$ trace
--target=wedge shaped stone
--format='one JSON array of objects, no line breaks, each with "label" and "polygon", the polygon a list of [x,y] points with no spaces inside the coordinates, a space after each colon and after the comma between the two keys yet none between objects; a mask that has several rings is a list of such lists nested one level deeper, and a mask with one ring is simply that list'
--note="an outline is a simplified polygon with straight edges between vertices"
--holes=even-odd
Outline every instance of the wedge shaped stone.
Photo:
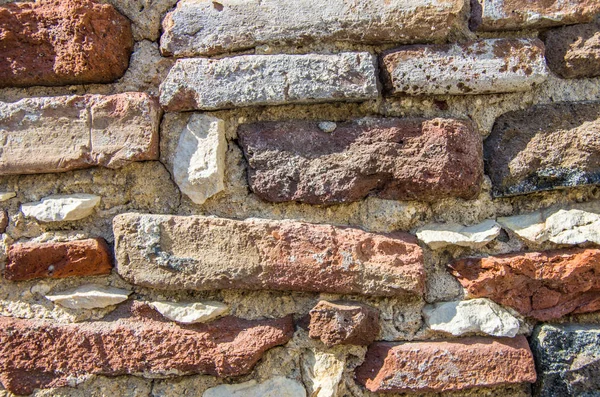
[{"label": "wedge shaped stone", "polygon": [[494,220],[487,220],[483,222],[475,225],[467,226],[452,223],[442,224],[430,224],[417,229],[416,234],[417,238],[433,249],[438,249],[453,245],[474,248],[480,248],[492,241],[498,236],[501,230],[500,226]]},{"label": "wedge shaped stone", "polygon": [[40,221],[45,222],[72,221],[82,219],[92,214],[95,208],[101,202],[101,197],[89,194],[75,194],[71,195],[54,195],[43,198],[40,202],[25,203],[21,205],[21,210],[26,217],[33,217]]},{"label": "wedge shaped stone", "polygon": [[87,284],[81,286],[45,296],[49,300],[61,306],[71,309],[88,309],[103,308],[109,306],[116,305],[127,300],[131,292],[124,289],[94,284]]},{"label": "wedge shaped stone", "polygon": [[228,311],[228,306],[220,302],[211,301],[201,302],[176,302],[156,301],[149,304],[165,317],[171,320],[182,323],[202,323],[207,322],[222,316]]}]

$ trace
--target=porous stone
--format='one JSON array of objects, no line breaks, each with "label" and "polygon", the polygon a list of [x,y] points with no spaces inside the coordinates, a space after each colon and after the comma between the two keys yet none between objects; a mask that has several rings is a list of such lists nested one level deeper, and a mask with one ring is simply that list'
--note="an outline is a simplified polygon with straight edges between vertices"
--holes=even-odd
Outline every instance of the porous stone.
[{"label": "porous stone", "polygon": [[593,24],[584,24],[564,27],[547,31],[544,36],[544,41],[546,45],[546,57],[548,65],[553,72],[564,78],[588,78],[600,76],[600,22]]},{"label": "porous stone", "polygon": [[109,306],[116,305],[127,300],[131,292],[124,289],[95,284],[87,284],[81,286],[63,291],[54,294],[44,295],[47,299],[61,306],[71,309],[89,309],[104,308]]},{"label": "porous stone", "polygon": [[487,220],[476,225],[466,226],[454,223],[434,224],[429,224],[416,230],[416,234],[417,238],[425,243],[432,249],[439,249],[453,245],[477,249],[486,245],[497,237],[501,230],[500,226],[493,220]]},{"label": "porous stone", "polygon": [[511,307],[522,314],[543,321],[559,318],[569,313],[582,313],[595,311],[600,309],[600,268],[600,250],[575,248],[540,252],[515,253],[483,258],[466,258],[452,262],[449,266],[453,274],[468,292],[470,297],[487,297],[500,304]]},{"label": "porous stone", "polygon": [[73,194],[71,195],[53,195],[43,198],[40,202],[25,203],[21,205],[21,210],[26,217],[33,217],[40,221],[45,222],[72,221],[82,219],[87,217],[93,213],[95,208],[101,202],[101,197],[90,194]]},{"label": "porous stone", "polygon": [[154,160],[158,159],[158,131],[161,114],[160,105],[148,95],[143,93],[124,93],[109,96],[97,95],[47,97],[26,98],[12,103],[0,102],[0,140],[4,143],[0,158],[0,175],[61,172],[100,165],[109,168],[119,168],[133,161]]},{"label": "porous stone", "polygon": [[343,378],[346,366],[347,360],[338,354],[312,350],[308,348],[302,355],[301,369],[302,373],[302,379],[310,397],[344,397],[343,393],[344,385]]},{"label": "porous stone", "polygon": [[431,201],[446,197],[456,196],[468,199],[478,196],[483,177],[481,138],[469,121],[451,119],[366,118],[339,123],[333,132],[327,133],[321,130],[316,121],[301,121],[261,122],[241,125],[238,129],[238,137],[248,163],[248,179],[252,191],[264,200],[275,202],[298,201],[313,204],[332,204],[357,201],[372,193],[381,198],[395,200],[420,200]]},{"label": "porous stone", "polygon": [[379,320],[379,311],[369,306],[355,302],[336,302],[320,301],[310,312],[309,335],[312,338],[319,339],[328,347],[332,347],[339,344],[346,345],[369,345],[376,339],[380,331]]},{"label": "porous stone", "polygon": [[249,373],[266,350],[278,345],[285,344],[293,335],[293,325],[291,316],[283,318],[251,321],[232,317],[227,317],[208,324],[202,324],[181,326],[158,318],[154,311],[146,305],[133,304],[132,315],[119,317],[111,320],[72,324],[62,324],[41,320],[24,320],[0,316],[0,379],[7,389],[17,394],[30,394],[34,388],[49,388],[67,386],[70,378],[88,375],[102,375],[113,376],[127,374],[154,376],[173,376],[199,373],[222,377],[237,376]]},{"label": "porous stone", "polygon": [[0,211],[0,234],[5,232],[6,228],[8,225],[9,219],[6,211]]},{"label": "porous stone", "polygon": [[176,9],[168,14],[162,23],[164,32],[161,38],[161,49],[164,54],[179,57],[190,57],[200,55],[210,55],[247,49],[262,45],[302,45],[317,42],[345,42],[375,44],[390,42],[399,43],[443,41],[451,34],[462,31],[465,23],[466,4],[459,0],[438,0],[426,2],[411,0],[388,1],[380,0],[375,1],[361,0],[350,3],[342,0],[334,0],[324,3],[318,0],[299,0],[295,1],[275,0],[260,1],[244,0],[211,2],[184,0],[178,2]]},{"label": "porous stone", "polygon": [[19,243],[11,245],[8,251],[8,261],[4,274],[5,279],[13,281],[20,281],[38,278],[61,278],[77,276],[88,276],[110,274],[112,268],[111,253],[107,244],[102,238],[64,242],[36,243]]},{"label": "porous stone", "polygon": [[368,233],[358,229],[289,221],[273,221],[254,219],[243,221],[196,216],[147,215],[141,214],[120,214],[113,219],[118,274],[133,284],[166,290],[262,289],[343,293],[355,293],[379,296],[423,294],[425,280],[422,252],[413,236],[401,232],[381,234]]},{"label": "porous stone", "polygon": [[432,330],[446,332],[455,336],[459,336],[467,333],[476,332],[485,333],[489,335],[501,337],[513,337],[518,333],[520,326],[519,321],[505,309],[488,299],[482,298],[469,300],[437,303],[425,306],[423,310],[424,317],[427,324]]},{"label": "porous stone", "polygon": [[225,384],[214,387],[207,390],[202,394],[202,397],[306,397],[306,391],[300,382],[281,376],[277,376],[260,383],[255,380],[251,380],[247,382],[236,384]]},{"label": "porous stone", "polygon": [[0,50],[3,55],[0,61],[0,87],[44,85],[61,85],[91,83],[109,83],[122,76],[128,67],[129,57],[133,48],[133,41],[130,22],[110,5],[98,4],[89,0],[45,0],[32,2],[18,2],[0,6],[0,27],[3,33],[0,37]]},{"label": "porous stone", "polygon": [[497,119],[490,135],[484,142],[484,155],[486,171],[493,183],[493,196],[507,196],[581,185],[599,184],[600,180],[600,165],[594,159],[600,155],[600,102],[574,102],[534,106],[525,110],[508,112]]},{"label": "porous stone", "polygon": [[346,52],[337,54],[277,55],[248,55],[216,59],[178,59],[160,87],[160,102],[167,111],[182,111],[199,109],[210,110],[231,108],[247,106],[314,103],[338,101],[364,101],[378,98],[376,57],[366,52]]},{"label": "porous stone", "polygon": [[228,310],[228,306],[220,302],[211,301],[199,302],[178,302],[156,301],[149,304],[166,318],[181,323],[203,323],[211,321],[226,314]]},{"label": "porous stone", "polygon": [[388,92],[392,94],[427,95],[459,95],[527,91],[545,81],[548,75],[544,56],[544,44],[538,39],[488,39],[463,44],[417,45],[402,47],[387,52],[382,58],[384,83]]},{"label": "porous stone", "polygon": [[227,149],[227,141],[225,137],[225,130],[224,121],[218,118],[203,114],[193,114],[185,128],[181,133],[173,162],[173,170],[174,178],[181,191],[185,194],[196,204],[202,204],[209,198],[224,189],[225,157]]},{"label": "porous stone", "polygon": [[0,202],[3,202],[15,197],[16,197],[16,193],[14,192],[0,192]]},{"label": "porous stone", "polygon": [[448,341],[407,343],[399,344],[387,342],[378,342],[371,345],[362,365],[356,369],[356,380],[372,392],[441,392],[461,390],[476,387],[487,387],[536,381],[536,375],[533,357],[526,339],[522,335],[514,338],[471,337]]}]

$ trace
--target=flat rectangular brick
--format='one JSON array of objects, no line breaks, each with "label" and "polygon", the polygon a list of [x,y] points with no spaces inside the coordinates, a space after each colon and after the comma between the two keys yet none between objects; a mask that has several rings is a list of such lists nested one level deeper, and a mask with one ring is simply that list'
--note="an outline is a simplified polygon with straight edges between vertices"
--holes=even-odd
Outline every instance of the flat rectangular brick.
[{"label": "flat rectangular brick", "polygon": [[573,25],[550,30],[544,33],[543,37],[546,45],[546,58],[550,69],[555,73],[564,78],[588,78],[600,76],[600,23]]},{"label": "flat rectangular brick", "polygon": [[158,132],[161,110],[156,100],[143,93],[125,93],[110,96],[96,95],[26,98],[13,103],[0,102],[0,141],[4,142],[0,157],[0,175],[62,172],[71,170],[96,166],[119,168],[133,161],[154,160],[158,159]]},{"label": "flat rectangular brick", "polygon": [[160,102],[168,111],[182,111],[200,109],[212,110],[247,106],[313,103],[337,101],[363,101],[378,98],[376,57],[366,52],[348,52],[339,54],[277,55],[250,55],[219,59],[181,59],[177,61],[160,87]]},{"label": "flat rectangular brick", "polygon": [[426,95],[455,95],[495,93],[525,91],[545,81],[548,75],[544,56],[544,45],[539,39],[488,39],[465,44],[423,45],[404,46],[388,52],[381,58],[384,69],[383,78],[387,91],[393,94]]},{"label": "flat rectangular brick", "polygon": [[[295,201],[317,204],[332,204],[357,201],[372,193],[384,199],[401,200],[434,200],[446,197],[456,196],[468,199],[478,196],[483,178],[483,170],[481,138],[470,122],[451,119],[429,119],[367,118],[339,123],[321,123],[313,121],[265,122],[241,125],[238,129],[238,138],[248,162],[248,172],[249,184],[253,192],[263,199],[274,202]],[[328,132],[327,127],[333,128],[333,132]]]},{"label": "flat rectangular brick", "polygon": [[313,43],[342,42],[377,44],[389,42],[402,43],[444,41],[451,35],[466,28],[466,2],[462,0],[435,0],[426,2],[419,0],[359,0],[350,2],[343,0],[332,0],[325,2],[318,0],[244,0],[211,2],[207,1],[183,0],[178,2],[176,9],[167,15],[163,22],[164,33],[161,37],[161,49],[164,54],[179,57],[190,57],[200,55],[211,55],[247,49],[262,45],[300,45]]},{"label": "flat rectangular brick", "polygon": [[303,291],[364,294],[380,296],[423,294],[425,277],[422,252],[413,236],[403,233],[373,234],[358,229],[289,221],[269,221],[257,219],[242,221],[196,216],[122,214],[114,217],[113,226],[118,273],[131,283],[154,288],[174,290],[208,290],[227,289]]},{"label": "flat rectangular brick", "polygon": [[488,387],[536,381],[536,375],[533,357],[526,338],[522,335],[514,338],[500,338],[472,337],[446,341],[406,343],[401,344],[384,342],[378,342],[370,345],[363,364],[356,369],[356,380],[372,392],[442,392],[462,390],[477,387]]}]

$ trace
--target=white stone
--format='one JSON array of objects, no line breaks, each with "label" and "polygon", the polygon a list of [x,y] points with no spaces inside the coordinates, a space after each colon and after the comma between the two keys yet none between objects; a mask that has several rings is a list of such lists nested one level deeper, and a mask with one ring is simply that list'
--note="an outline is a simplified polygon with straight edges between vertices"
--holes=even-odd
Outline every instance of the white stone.
[{"label": "white stone", "polygon": [[337,127],[337,125],[335,122],[331,122],[325,121],[324,122],[320,122],[319,121],[318,126],[323,132],[330,133],[334,132]]},{"label": "white stone", "polygon": [[499,235],[501,228],[494,220],[487,220],[483,222],[469,227],[454,223],[438,224],[430,224],[418,229],[416,235],[419,239],[428,245],[431,249],[439,249],[451,245],[474,248],[481,248],[493,240]]},{"label": "white stone", "polygon": [[171,320],[182,323],[202,323],[210,321],[219,317],[228,312],[228,306],[220,302],[211,301],[186,303],[178,303],[162,301],[156,301],[149,304],[165,317]]},{"label": "white stone", "polygon": [[56,294],[45,295],[46,298],[64,307],[71,309],[87,309],[104,308],[112,305],[116,305],[126,300],[131,293],[130,291],[113,287],[109,287],[101,285],[92,284],[88,284],[72,289],[66,290]]},{"label": "white stone", "polygon": [[322,352],[308,350],[303,356],[302,367],[303,379],[310,392],[312,392],[311,397],[342,397],[339,393],[339,386],[342,379],[345,367],[345,360],[340,360],[333,354]]},{"label": "white stone", "polygon": [[0,192],[0,202],[6,201],[14,197],[16,197],[16,193],[14,192]]},{"label": "white stone", "polygon": [[491,300],[483,298],[462,301],[444,302],[427,305],[423,308],[423,313],[427,324],[432,330],[445,332],[458,336],[466,333],[477,332],[485,333],[494,336],[514,337],[518,333],[520,325],[519,320],[512,315],[505,309]]},{"label": "white stone", "polygon": [[270,379],[262,383],[258,383],[254,380],[238,384],[225,385],[225,384],[214,387],[207,390],[203,393],[203,397],[306,397],[306,392],[303,386],[297,381],[283,377],[279,376]]},{"label": "white stone", "polygon": [[21,210],[26,217],[33,217],[43,222],[72,221],[82,219],[92,214],[96,206],[100,203],[101,197],[89,194],[73,194],[71,195],[52,195],[45,198],[38,202],[26,203],[22,204]]}]

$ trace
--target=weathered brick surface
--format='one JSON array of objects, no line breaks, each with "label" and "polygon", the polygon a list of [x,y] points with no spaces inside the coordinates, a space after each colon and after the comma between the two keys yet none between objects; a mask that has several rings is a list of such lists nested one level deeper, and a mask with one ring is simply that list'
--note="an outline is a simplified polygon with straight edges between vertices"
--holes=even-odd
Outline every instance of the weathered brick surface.
[{"label": "weathered brick surface", "polygon": [[527,0],[471,0],[472,17],[471,15],[471,29],[482,31],[537,29],[548,27],[591,22],[596,14],[600,14],[600,3],[596,0],[566,0],[562,1],[552,0],[547,1]]},{"label": "weathered brick surface", "polygon": [[491,178],[494,196],[506,196],[580,185],[598,184],[600,180],[600,165],[597,160],[600,153],[600,102],[579,102],[535,106],[522,111],[508,112],[497,119],[490,135],[484,142],[484,152],[486,172]]},{"label": "weathered brick surface", "polygon": [[424,288],[424,273],[422,252],[413,237],[404,233],[375,234],[356,229],[287,221],[272,221],[256,220],[242,221],[196,216],[121,214],[114,218],[113,225],[118,274],[132,283],[155,288],[175,290],[249,289],[254,290],[265,289],[303,291],[319,291],[335,293],[355,293],[383,296],[410,294],[422,295]]},{"label": "weathered brick surface", "polygon": [[459,390],[482,386],[495,386],[536,381],[536,374],[533,358],[526,339],[522,335],[514,338],[496,338],[472,337],[449,341],[406,343],[400,344],[381,342],[375,343],[370,346],[364,362],[356,371],[356,379],[369,390],[375,392],[441,392]]},{"label": "weathered brick surface", "polygon": [[481,258],[468,258],[455,261],[449,265],[452,272],[472,297],[487,297],[503,305],[510,306],[522,314],[543,321],[559,318],[569,313],[582,313],[600,310],[600,250],[575,248],[540,252],[517,253]]},{"label": "weathered brick surface", "polygon": [[222,377],[243,375],[249,372],[265,351],[272,347],[286,343],[293,335],[293,324],[290,316],[284,318],[252,321],[228,317],[206,324],[180,325],[167,321],[146,305],[135,303],[132,308],[133,315],[108,321],[73,324],[61,324],[40,320],[24,320],[5,317],[0,317],[0,379],[7,389],[18,394],[30,394],[34,388],[45,388],[67,386],[70,378],[93,374],[113,376],[128,374],[167,376],[201,373]]},{"label": "weathered brick surface", "polygon": [[369,306],[355,302],[336,302],[320,301],[310,312],[309,334],[311,338],[320,339],[326,346],[331,347],[339,344],[346,345],[370,345],[377,337],[380,329],[379,322],[379,311]]},{"label": "weathered brick surface", "polygon": [[543,43],[537,39],[490,39],[462,44],[424,45],[405,46],[390,51],[382,57],[384,83],[388,92],[394,94],[427,95],[441,95],[448,94],[455,95],[511,92],[528,90],[546,80],[547,74]]},{"label": "weathered brick surface", "polygon": [[76,276],[88,276],[110,274],[112,267],[112,255],[106,243],[102,238],[63,242],[37,243],[19,243],[11,245],[8,251],[8,262],[3,276],[8,280],[15,281],[28,280],[38,278],[62,278]]},{"label": "weathered brick surface", "polygon": [[594,24],[586,24],[564,27],[547,31],[544,36],[544,40],[546,44],[546,59],[551,70],[555,73],[564,78],[584,78],[600,76],[600,23]]},{"label": "weathered brick surface", "polygon": [[291,103],[312,103],[338,101],[361,101],[378,98],[376,58],[367,52],[348,52],[337,54],[277,55],[250,55],[216,59],[181,59],[177,61],[160,87],[160,102],[168,111],[182,111],[198,109],[217,109],[263,105],[275,105]]},{"label": "weathered brick surface", "polygon": [[347,42],[376,44],[388,42],[399,43],[443,41],[452,33],[462,30],[462,25],[466,25],[466,3],[461,0],[438,0],[427,2],[416,0],[397,0],[392,2],[383,0],[361,0],[350,2],[342,0],[333,0],[326,2],[319,0],[271,0],[258,2],[250,0],[220,2],[216,4],[206,1],[183,0],[178,3],[175,10],[168,14],[163,23],[164,33],[161,38],[161,47],[163,54],[185,57],[200,55],[210,55],[253,48],[260,45],[285,44],[301,45],[317,42]]},{"label": "weathered brick surface", "polygon": [[13,103],[0,102],[0,141],[4,142],[3,149],[0,153],[0,175],[60,172],[99,165],[111,168],[119,168],[133,161],[154,160],[158,158],[158,131],[161,113],[158,103],[148,95],[143,93],[125,93],[110,96],[96,95],[26,98]]},{"label": "weathered brick surface", "polygon": [[249,183],[253,192],[263,199],[274,202],[299,201],[314,204],[333,204],[360,200],[372,192],[383,199],[403,199],[432,200],[452,196],[471,198],[478,196],[483,175],[481,138],[470,122],[451,119],[418,119],[371,118],[338,123],[333,132],[325,132],[319,128],[319,123],[311,121],[263,122],[241,125],[238,130],[238,136],[249,166],[248,173]]},{"label": "weathered brick surface", "polygon": [[128,67],[129,57],[133,48],[133,39],[129,20],[120,14],[110,5],[97,4],[89,0],[41,0],[43,1],[13,3],[0,6],[0,54],[0,87],[43,85],[60,85],[90,83],[105,83],[110,82],[122,76]]}]

